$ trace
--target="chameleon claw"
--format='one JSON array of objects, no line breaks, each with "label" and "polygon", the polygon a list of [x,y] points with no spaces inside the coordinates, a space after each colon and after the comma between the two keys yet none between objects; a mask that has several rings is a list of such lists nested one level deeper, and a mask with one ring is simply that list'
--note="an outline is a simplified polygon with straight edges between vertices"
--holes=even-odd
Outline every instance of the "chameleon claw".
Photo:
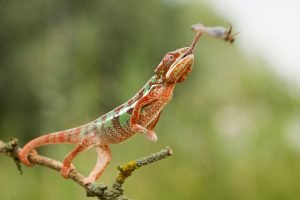
[{"label": "chameleon claw", "polygon": [[28,158],[30,154],[31,155],[36,155],[38,154],[36,150],[34,148],[33,151],[32,149],[28,155],[23,155],[23,153],[22,155],[23,151],[19,151],[18,154],[19,159],[25,166],[30,167],[34,165],[34,164],[30,162]]},{"label": "chameleon claw", "polygon": [[28,159],[29,158],[25,158],[20,161],[26,166],[29,167],[33,166],[33,162],[32,164]]}]

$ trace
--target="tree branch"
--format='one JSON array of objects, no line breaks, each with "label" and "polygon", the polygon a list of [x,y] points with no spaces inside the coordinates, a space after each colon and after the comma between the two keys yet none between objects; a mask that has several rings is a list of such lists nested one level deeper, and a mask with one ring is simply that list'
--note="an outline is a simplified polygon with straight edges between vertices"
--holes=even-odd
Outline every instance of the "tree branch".
[{"label": "tree branch", "polygon": [[[152,163],[168,157],[172,155],[172,150],[168,147],[156,153],[150,155],[127,163],[123,165],[116,167],[119,171],[117,176],[111,187],[108,186],[102,183],[95,183],[87,185],[83,183],[84,176],[74,169],[71,170],[69,174],[69,178],[81,186],[86,190],[88,196],[93,197],[97,197],[101,200],[128,200],[123,191],[122,186],[127,178],[133,173],[133,171],[141,167]],[[17,166],[19,172],[22,174],[22,172],[20,163],[17,152],[21,149],[18,146],[17,139],[12,139],[7,143],[5,143],[0,140],[0,154],[4,154],[13,158]],[[29,159],[32,163],[40,165],[60,172],[62,167],[62,163],[56,160],[46,157],[36,154],[38,153],[33,153],[29,155]]]}]

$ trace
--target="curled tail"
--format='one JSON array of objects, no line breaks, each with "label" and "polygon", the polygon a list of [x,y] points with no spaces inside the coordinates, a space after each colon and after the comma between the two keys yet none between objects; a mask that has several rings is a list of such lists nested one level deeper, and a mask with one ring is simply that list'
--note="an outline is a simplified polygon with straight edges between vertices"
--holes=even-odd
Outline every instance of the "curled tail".
[{"label": "curled tail", "polygon": [[31,151],[38,147],[39,147],[50,144],[66,143],[70,143],[72,144],[80,142],[80,134],[83,129],[85,129],[85,126],[80,126],[82,127],[79,127],[63,131],[47,134],[36,138],[30,141],[18,152],[18,156],[20,160],[23,164],[27,166],[31,166],[33,164],[28,160],[28,156]]}]

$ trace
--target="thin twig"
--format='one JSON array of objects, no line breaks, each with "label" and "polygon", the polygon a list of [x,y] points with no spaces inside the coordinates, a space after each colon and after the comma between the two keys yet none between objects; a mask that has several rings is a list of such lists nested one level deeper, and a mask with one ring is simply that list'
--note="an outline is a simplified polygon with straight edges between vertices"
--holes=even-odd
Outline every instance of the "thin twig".
[{"label": "thin twig", "polygon": [[129,162],[124,165],[118,166],[117,169],[119,170],[119,174],[118,174],[114,184],[113,183],[113,188],[121,188],[126,179],[131,175],[133,171],[141,167],[152,163],[163,159],[172,155],[172,150],[168,147],[167,147],[156,153],[154,153],[148,156],[132,161]]}]

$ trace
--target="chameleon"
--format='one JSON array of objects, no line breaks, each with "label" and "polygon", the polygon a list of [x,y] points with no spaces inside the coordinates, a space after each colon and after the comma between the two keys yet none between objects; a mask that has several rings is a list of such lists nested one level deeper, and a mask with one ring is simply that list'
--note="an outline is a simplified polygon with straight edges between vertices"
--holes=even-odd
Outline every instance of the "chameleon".
[{"label": "chameleon", "polygon": [[84,180],[84,184],[88,184],[96,182],[103,172],[111,160],[111,154],[109,145],[120,143],[130,138],[137,133],[145,133],[150,141],[157,141],[157,136],[154,129],[161,115],[163,108],[169,103],[172,98],[174,89],[177,83],[185,81],[187,77],[192,70],[194,60],[194,56],[193,52],[196,44],[203,33],[207,33],[208,35],[222,39],[226,41],[232,42],[233,38],[231,34],[231,28],[228,30],[222,27],[212,28],[214,27],[206,27],[201,24],[197,24],[191,27],[197,33],[192,43],[189,47],[180,48],[174,51],[168,52],[163,58],[154,71],[155,73],[135,95],[127,101],[113,110],[94,120],[84,125],[66,130],[43,135],[28,142],[23,148],[18,151],[19,160],[28,167],[33,165],[29,160],[28,156],[33,153],[37,153],[35,149],[42,146],[52,144],[67,143],[76,145],[64,158],[61,170],[61,175],[67,179],[69,173],[74,167],[71,162],[78,154],[94,146],[97,152],[97,161],[95,166],[88,176]]}]

